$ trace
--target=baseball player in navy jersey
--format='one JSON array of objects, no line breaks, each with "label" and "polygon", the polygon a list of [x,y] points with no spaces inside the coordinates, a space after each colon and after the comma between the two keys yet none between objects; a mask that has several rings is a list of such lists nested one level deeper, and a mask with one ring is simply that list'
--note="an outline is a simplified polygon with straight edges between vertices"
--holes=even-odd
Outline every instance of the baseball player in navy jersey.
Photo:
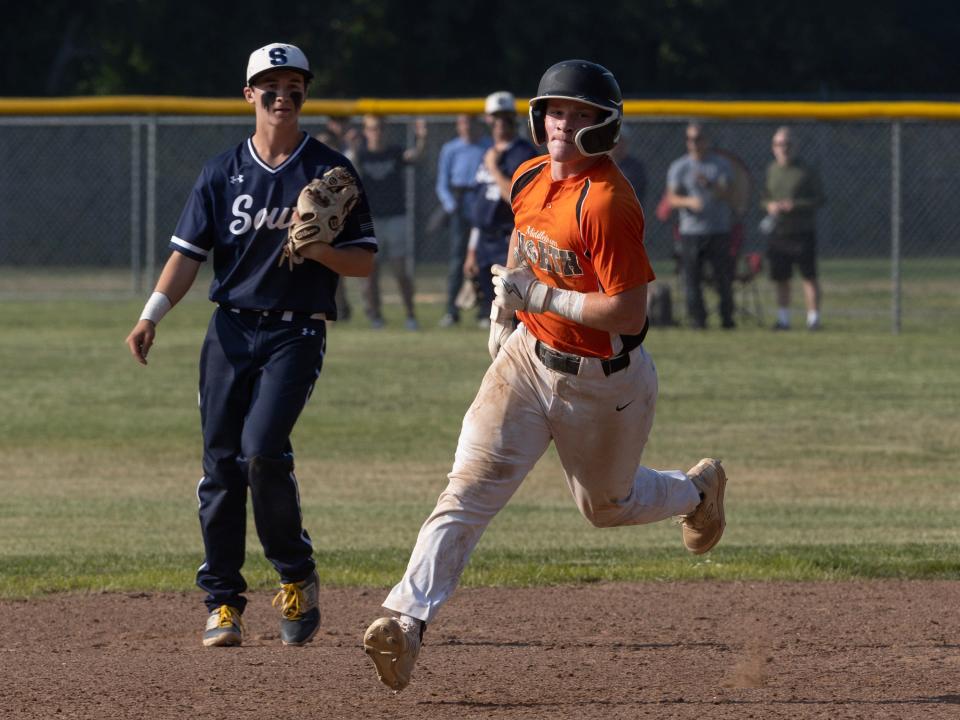
[{"label": "baseball player in navy jersey", "polygon": [[480,293],[477,311],[480,327],[489,327],[490,308],[493,301],[492,265],[506,263],[509,244],[513,228],[513,213],[508,201],[513,174],[521,163],[537,155],[535,148],[517,134],[517,117],[514,94],[506,91],[498,91],[487,96],[485,103],[485,116],[491,132],[492,146],[488,148],[476,175],[478,191],[472,206],[472,229],[464,270],[466,275],[477,277]]},{"label": "baseball player in navy jersey", "polygon": [[488,347],[493,360],[465,417],[447,486],[420,531],[404,576],[383,602],[392,615],[372,622],[362,639],[381,681],[397,692],[408,686],[426,629],[453,592],[473,550],[491,519],[503,508],[553,441],[571,494],[583,516],[597,528],[644,524],[679,515],[683,543],[691,553],[706,553],[720,541],[725,525],[723,500],[726,476],[720,461],[706,457],[688,472],[655,470],[639,464],[653,423],[658,386],[654,362],[644,348],[647,284],[655,278],[644,247],[644,217],[634,190],[609,155],[618,140],[622,113],[621,91],[611,72],[594,63],[570,59],[546,70],[528,112],[533,143],[547,146],[548,155],[526,161],[515,171],[509,196],[515,217],[509,267],[493,266],[495,294]]},{"label": "baseball player in navy jersey", "polygon": [[311,640],[319,627],[318,580],[309,534],[303,527],[290,435],[321,371],[325,350],[326,320],[336,320],[335,293],[340,276],[368,276],[377,246],[370,214],[363,192],[333,242],[306,245],[299,264],[277,264],[303,187],[337,165],[356,175],[347,158],[301,131],[298,121],[312,75],[305,53],[291,44],[274,43],[254,51],[249,58],[243,95],[256,111],[255,133],[240,144],[206,163],[188,199],[170,243],[171,253],[152,294],[126,342],[135,359],[145,365],[160,319],[188,292],[202,263],[212,258],[214,275],[208,297],[216,304],[201,351],[199,395],[203,441],[203,475],[197,489],[205,558],[197,574],[197,585],[206,592],[207,622],[203,636],[204,646],[241,645],[246,584],[243,575],[247,493],[249,488],[256,530],[266,556],[280,576],[281,589],[273,601],[280,609],[280,636],[285,645],[301,645]]}]

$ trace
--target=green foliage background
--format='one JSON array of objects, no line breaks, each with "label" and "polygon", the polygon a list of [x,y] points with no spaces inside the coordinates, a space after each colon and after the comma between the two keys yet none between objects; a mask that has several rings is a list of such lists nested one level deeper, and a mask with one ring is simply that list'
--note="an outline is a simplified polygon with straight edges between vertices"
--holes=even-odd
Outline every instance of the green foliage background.
[{"label": "green foliage background", "polygon": [[271,41],[295,42],[306,51],[317,71],[313,97],[477,97],[509,84],[518,95],[532,94],[542,71],[555,61],[581,56],[610,66],[628,96],[739,94],[833,98],[859,94],[956,95],[960,56],[955,52],[960,5],[929,0],[879,0],[868,5],[824,1],[773,3],[762,0],[613,0],[592,6],[579,0],[530,0],[520,3],[503,0],[423,0],[414,4],[392,0],[344,0],[330,4],[290,3],[275,7],[248,0],[198,2],[130,0],[96,0],[86,3],[52,0],[39,4],[8,4],[4,11],[4,62],[0,64],[0,92],[10,96],[144,94],[238,96],[248,52]]}]

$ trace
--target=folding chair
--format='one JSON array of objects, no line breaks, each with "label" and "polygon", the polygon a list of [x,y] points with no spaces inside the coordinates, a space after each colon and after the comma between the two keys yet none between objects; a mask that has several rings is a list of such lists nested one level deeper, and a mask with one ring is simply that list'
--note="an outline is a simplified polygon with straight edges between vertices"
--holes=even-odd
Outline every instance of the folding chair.
[{"label": "folding chair", "polygon": [[739,317],[754,318],[759,326],[764,324],[763,309],[761,295],[756,279],[762,271],[763,265],[762,253],[756,252],[743,253],[743,249],[745,242],[745,228],[743,222],[738,222],[731,228],[731,244],[730,251],[733,270],[732,282],[734,295],[735,312]]},{"label": "folding chair", "polygon": [[736,260],[734,282],[735,305],[737,314],[742,317],[753,318],[761,326],[765,324],[763,306],[760,289],[756,281],[762,272],[763,266],[763,255],[759,252],[751,252],[740,255]]}]

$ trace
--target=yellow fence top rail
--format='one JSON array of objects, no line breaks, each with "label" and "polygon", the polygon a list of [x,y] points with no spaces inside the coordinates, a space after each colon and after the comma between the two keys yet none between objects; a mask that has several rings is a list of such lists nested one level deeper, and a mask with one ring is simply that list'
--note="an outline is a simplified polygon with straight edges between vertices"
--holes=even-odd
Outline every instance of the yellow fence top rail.
[{"label": "yellow fence top rail", "polygon": [[[804,118],[822,120],[907,119],[960,120],[960,103],[910,101],[832,102],[770,101],[655,100],[625,100],[624,109],[627,116],[706,117],[749,119]],[[107,115],[252,115],[252,107],[241,99],[229,99],[163,96],[90,96],[53,98],[0,98],[0,115],[10,116]],[[439,99],[388,99],[362,98],[350,100],[321,99],[309,99],[303,110],[303,115],[361,115],[366,113],[400,115],[449,115],[463,113],[481,114],[483,110],[483,98]],[[517,101],[517,112],[526,114],[527,100]]]}]

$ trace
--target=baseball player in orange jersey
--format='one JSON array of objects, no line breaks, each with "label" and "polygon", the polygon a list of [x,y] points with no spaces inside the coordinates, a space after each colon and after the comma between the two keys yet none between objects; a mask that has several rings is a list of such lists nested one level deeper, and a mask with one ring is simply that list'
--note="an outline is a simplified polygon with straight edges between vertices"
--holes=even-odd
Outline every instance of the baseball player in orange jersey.
[{"label": "baseball player in orange jersey", "polygon": [[515,219],[509,268],[493,266],[496,299],[492,310],[489,349],[493,360],[465,417],[448,485],[421,529],[406,571],[383,604],[393,615],[375,620],[362,639],[382,682],[398,692],[407,685],[420,650],[424,629],[453,591],[480,536],[553,441],[561,461],[569,488],[582,514],[597,528],[646,523],[681,515],[683,544],[693,553],[705,553],[719,541],[725,526],[723,500],[726,477],[720,462],[707,457],[688,472],[653,470],[639,463],[652,426],[658,386],[655,365],[644,347],[647,284],[655,278],[643,245],[644,218],[636,194],[608,154],[618,141],[622,112],[621,92],[611,72],[595,63],[572,59],[553,66],[545,72],[529,111],[532,139],[549,153],[526,162],[514,173],[511,196]]}]

